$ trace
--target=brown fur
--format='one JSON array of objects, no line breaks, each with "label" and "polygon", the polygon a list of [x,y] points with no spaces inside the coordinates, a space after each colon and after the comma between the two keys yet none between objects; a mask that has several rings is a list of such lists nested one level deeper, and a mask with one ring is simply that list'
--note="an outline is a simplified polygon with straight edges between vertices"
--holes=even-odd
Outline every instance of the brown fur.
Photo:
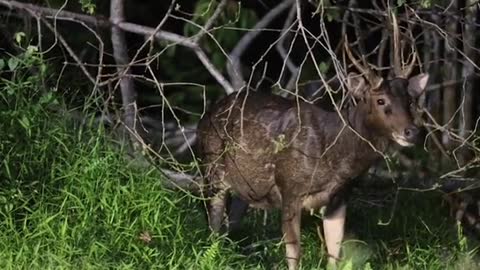
[{"label": "brown fur", "polygon": [[[287,259],[290,269],[296,269],[300,255],[300,215],[302,209],[311,210],[325,206],[332,207],[336,197],[346,188],[349,181],[368,169],[393,139],[392,133],[403,134],[408,129],[415,133],[408,140],[415,140],[416,131],[409,108],[411,99],[407,92],[408,80],[396,79],[385,83],[377,90],[355,88],[355,95],[360,98],[357,105],[344,108],[341,112],[342,119],[337,112],[329,112],[302,101],[288,100],[277,96],[253,92],[235,93],[218,102],[200,121],[198,129],[201,162],[206,166],[204,172],[206,193],[211,199],[209,213],[209,224],[214,231],[219,231],[224,221],[225,202],[228,195],[231,191],[254,207],[282,209],[282,226],[287,247]],[[380,105],[378,99],[382,99],[384,104]]]}]

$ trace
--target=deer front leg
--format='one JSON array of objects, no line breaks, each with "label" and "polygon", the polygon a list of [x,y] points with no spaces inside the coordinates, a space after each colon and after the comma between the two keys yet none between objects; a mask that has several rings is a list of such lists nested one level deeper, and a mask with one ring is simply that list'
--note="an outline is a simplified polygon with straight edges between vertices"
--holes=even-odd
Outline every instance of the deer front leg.
[{"label": "deer front leg", "polygon": [[326,242],[327,250],[329,256],[328,260],[329,264],[335,264],[340,257],[340,249],[344,234],[344,227],[346,216],[346,204],[342,203],[338,208],[324,218],[323,222],[325,242]]},{"label": "deer front leg", "polygon": [[301,251],[300,233],[301,215],[301,206],[300,202],[288,203],[284,203],[282,210],[282,230],[284,235],[284,239],[286,248],[286,257],[289,270],[294,270],[298,269]]},{"label": "deer front leg", "polygon": [[225,176],[224,166],[212,163],[207,167],[205,179],[206,181],[204,188],[204,195],[208,200],[207,215],[208,223],[210,228],[213,232],[220,233],[224,222],[226,203],[226,201],[230,187],[224,182]]},{"label": "deer front leg", "polygon": [[226,200],[228,192],[227,188],[222,187],[222,188],[217,190],[211,199],[209,204],[208,219],[210,228],[213,232],[220,233],[224,219]]}]

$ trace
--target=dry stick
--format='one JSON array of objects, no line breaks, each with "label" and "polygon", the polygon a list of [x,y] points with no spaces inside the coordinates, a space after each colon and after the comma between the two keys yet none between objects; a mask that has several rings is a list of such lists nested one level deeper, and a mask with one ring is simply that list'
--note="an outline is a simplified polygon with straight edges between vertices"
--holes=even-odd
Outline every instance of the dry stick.
[{"label": "dry stick", "polygon": [[62,20],[75,18],[75,19],[83,21],[89,24],[110,28],[114,26],[127,32],[148,36],[153,34],[157,40],[168,41],[192,49],[200,59],[203,64],[210,73],[224,89],[226,93],[232,93],[234,90],[230,83],[225,79],[221,73],[208,58],[200,46],[189,38],[173,33],[161,30],[155,33],[153,28],[126,22],[120,22],[116,24],[103,17],[97,17],[65,11],[60,11],[56,9],[41,7],[30,4],[26,4],[16,1],[0,0],[0,5],[11,9],[15,9],[25,11],[32,11],[48,18],[51,18],[48,16],[55,16],[55,19]]},{"label": "dry stick", "polygon": [[[53,44],[51,44],[49,48],[45,50],[43,50],[43,53],[47,53],[55,47],[58,41],[58,39],[56,35],[54,35],[54,40]],[[69,1],[64,1],[64,3],[60,6],[58,10],[59,11],[63,10],[66,6],[68,2]],[[57,20],[55,19],[53,21],[53,27],[56,31],[57,27]],[[32,16],[33,16],[34,13],[29,11],[26,12]],[[56,17],[58,14],[58,12],[53,16]],[[41,16],[36,15],[38,16],[34,16],[38,18]]]},{"label": "dry stick", "polygon": [[[30,10],[26,10],[27,13],[31,16],[37,19],[37,21],[42,20],[45,25],[51,30],[55,37],[55,44],[52,45],[48,50],[49,50],[55,46],[57,38],[60,41],[69,54],[79,66],[82,71],[87,77],[94,85],[97,85],[97,82],[93,78],[79,58],[71,48],[61,34],[56,30],[56,26],[53,26],[46,21],[41,18],[42,17],[38,15]],[[41,37],[41,33],[39,31],[39,45],[40,43]],[[64,7],[63,5],[62,8]]]},{"label": "dry stick", "polygon": [[[458,56],[457,54],[461,55],[466,61],[476,69],[480,69],[472,59],[468,57],[465,53],[454,46],[449,47],[450,45],[448,41],[455,42],[461,41],[456,35],[456,29],[451,28],[452,24],[448,25],[447,33],[436,24],[426,21],[419,17],[417,13],[413,11],[413,13],[418,21],[431,26],[444,38],[446,47],[445,52],[446,50],[447,58],[451,61],[446,61],[445,65],[454,65],[449,68],[451,77],[455,77],[456,73],[456,61],[451,60],[452,57],[456,59]],[[455,100],[455,91],[452,92],[453,86],[452,84],[445,88],[444,107],[447,108],[444,112],[444,117],[443,121],[448,121],[445,125],[450,125],[454,120],[456,115],[461,111],[461,107],[455,108],[454,104],[450,103]],[[449,131],[449,129],[444,127],[436,128],[443,131],[443,143],[447,145],[447,148],[450,144],[450,136],[452,135]],[[456,81],[457,77],[451,80]],[[453,98],[448,96],[453,95]],[[459,136],[460,140],[463,137]],[[458,161],[454,155],[456,161]],[[451,116],[447,115],[451,114]]]},{"label": "dry stick", "polygon": [[[150,43],[150,51],[148,52],[147,59],[145,59],[145,65],[148,65],[149,63],[148,59],[151,58],[150,54],[153,47],[154,36],[166,22],[170,13],[171,13],[175,4],[175,0],[171,2],[171,3],[164,17],[157,26],[151,34],[146,39],[146,40],[140,47],[129,63],[125,68],[124,75],[130,76],[132,75],[130,71],[131,66],[137,61],[142,50]],[[153,149],[142,141],[141,143],[143,148],[150,150],[150,153],[156,153]],[[142,121],[139,121],[141,128],[137,129],[142,131],[144,135],[148,132],[143,125]],[[165,138],[165,128],[163,125],[162,130],[162,138]],[[140,136],[144,138],[144,136]],[[127,57],[128,59],[128,54]]]},{"label": "dry stick", "polygon": [[[438,26],[438,23],[433,23],[429,21],[423,20],[425,19],[420,18],[416,11],[412,9],[410,9],[411,13],[415,16],[415,18],[418,22],[422,23],[427,26],[430,26],[438,32],[440,36],[442,36],[445,40],[449,39],[453,39],[457,42],[461,42],[462,41],[460,37],[459,38],[460,35],[453,36],[453,37],[448,33]],[[480,70],[480,66],[479,66],[471,59],[464,54],[462,50],[460,50],[457,48],[452,48],[457,50],[455,51],[462,56],[467,61],[475,67],[475,69]],[[479,50],[473,47],[472,48],[472,49],[478,52]],[[455,62],[459,62],[457,59]],[[478,27],[478,24],[474,24],[477,25]]]},{"label": "dry stick", "polygon": [[388,42],[387,43],[388,35],[388,31],[385,29],[383,29],[382,32],[382,38],[381,38],[379,50],[377,58],[377,66],[380,68],[382,68],[384,63],[384,58],[385,52]]},{"label": "dry stick", "polygon": [[[480,24],[476,23],[474,19],[469,20],[461,16],[456,12],[449,12],[445,10],[440,11],[433,9],[416,9],[415,12],[420,15],[436,15],[441,16],[446,18],[449,17],[465,25],[465,24],[477,26],[480,26]],[[324,9],[327,10],[334,10],[349,11],[353,13],[357,13],[362,14],[378,16],[387,17],[389,16],[387,11],[377,10],[379,9],[356,8],[341,6],[337,6],[331,5],[333,6],[325,6]]]},{"label": "dry stick", "polygon": [[[178,126],[185,143],[177,149],[176,153],[184,151],[188,149],[193,156],[194,152],[192,146],[196,140],[196,136],[192,136],[188,137],[184,132],[184,128],[181,124],[180,121],[173,110],[173,107],[168,103],[167,99],[163,95],[163,89],[161,84],[157,80],[153,79],[154,84],[159,90],[162,97],[162,101],[169,109],[177,121],[177,126]],[[160,29],[166,21],[169,16],[170,16],[172,11],[175,4],[173,0],[166,14],[162,20],[155,29],[153,33],[149,36],[147,40],[141,47],[137,52],[132,62],[137,58],[141,50],[153,39],[155,35]],[[169,148],[165,143],[165,141],[162,142],[162,148],[165,144],[165,148],[172,158],[173,156]],[[166,138],[166,132],[164,124],[162,127],[162,138]],[[146,64],[148,70],[152,73],[152,78],[156,78],[155,77],[149,65],[149,60]],[[149,146],[142,142],[142,146],[146,149],[151,150],[150,146]],[[160,159],[162,159],[162,157],[152,150],[152,151],[149,151]],[[164,106],[162,106],[162,120],[164,116]],[[209,21],[213,24],[213,19]],[[205,61],[201,57],[200,55],[201,61]],[[197,167],[198,171],[201,170]]]},{"label": "dry stick", "polygon": [[[167,21],[174,7],[175,5],[176,7],[176,0],[172,0],[170,5],[167,11],[162,19],[155,29],[155,33],[159,31]],[[154,48],[154,43],[153,34],[151,37],[150,35],[142,47],[137,51],[137,53],[133,59],[136,59],[140,53],[140,52],[143,48],[148,42],[150,44],[149,51],[147,55],[147,58],[150,58],[152,54],[152,52]]]},{"label": "dry stick", "polygon": [[193,38],[194,42],[198,43],[199,41],[205,34],[207,32],[213,27],[215,23],[222,13],[222,12],[225,8],[228,1],[229,0],[222,0],[218,5],[212,16],[208,19],[204,26],[203,30]]},{"label": "dry stick", "polygon": [[[88,67],[89,66],[98,68],[97,70],[96,77],[96,81],[92,93],[88,96],[87,100],[87,104],[90,100],[93,100],[95,94],[98,89],[102,86],[101,83],[102,73],[104,66],[105,68],[104,61],[104,43],[102,39],[94,29],[93,29],[84,22],[73,19],[68,20],[81,25],[91,33],[93,34],[98,42],[98,46],[97,50],[99,54],[98,59],[98,64],[93,65],[85,63],[83,63],[83,65]],[[106,102],[104,102],[104,107],[102,110],[102,114],[104,114],[108,111]],[[65,63],[64,66],[66,65]]]},{"label": "dry stick", "polygon": [[445,87],[449,86],[453,86],[459,84],[464,83],[466,80],[471,81],[478,76],[475,74],[470,74],[460,79],[456,80],[452,80],[444,81],[445,82],[429,85],[426,89],[426,91],[436,91],[440,90]]},{"label": "dry stick", "polygon": [[[163,31],[159,31],[153,35],[158,40],[162,40],[171,41],[188,48],[192,49],[205,67],[210,73],[224,89],[227,94],[233,93],[234,89],[230,83],[213,64],[200,46],[196,43],[185,37],[176,34]],[[151,35],[154,31],[152,28],[130,23],[120,23],[119,27],[126,31],[139,34],[147,35]]]},{"label": "dry stick", "polygon": [[[363,62],[366,63],[365,55],[367,54],[363,40],[364,35],[364,31],[361,28],[360,21],[357,15],[358,14],[352,14],[352,19],[353,17],[355,28],[354,26],[356,36],[358,41],[358,45],[359,51],[360,54],[363,59]],[[354,7],[358,6],[358,4],[356,0],[351,0],[350,4]]]},{"label": "dry stick", "polygon": [[[327,86],[327,92],[331,100],[336,112],[337,112],[341,121],[343,125],[341,129],[335,137],[332,143],[326,147],[325,151],[319,156],[322,157],[327,154],[332,147],[336,144],[338,139],[344,130],[348,125],[344,118],[341,114],[340,109],[336,103],[335,103],[333,98],[331,89],[328,85],[324,77],[319,69],[319,65],[316,60],[313,53],[313,47],[309,44],[307,36],[307,31],[303,24],[301,12],[301,5],[300,0],[296,0],[295,4],[296,6],[296,13],[298,24],[298,28],[303,38],[304,43],[307,47],[308,51],[308,54],[313,62],[316,69],[316,71],[320,78],[323,84]],[[301,120],[299,115],[297,115],[298,121],[300,122],[299,126],[301,126]],[[296,97],[298,107],[299,106],[298,102],[300,98]],[[324,35],[323,27],[321,35]],[[309,35],[313,36],[310,32]],[[314,39],[317,41],[319,39]],[[372,143],[368,142],[370,145]]]},{"label": "dry stick", "polygon": [[[180,119],[176,116],[170,103],[166,97],[165,98],[164,93],[162,90],[162,86],[159,81],[155,78],[154,73],[151,67],[147,65],[147,69],[152,77],[157,87],[157,88],[161,90],[159,93],[163,97],[162,102],[166,105],[162,106],[162,116],[164,115],[163,111],[164,111],[166,107],[173,115],[175,119],[177,126],[181,126]],[[188,142],[189,141],[183,129],[182,128],[181,133],[183,137],[187,143],[187,146],[190,150],[193,154],[193,150]],[[196,184],[198,189],[200,189],[200,184],[196,182],[193,176],[189,179],[192,184]],[[166,149],[169,153],[172,157],[173,156],[169,148],[167,147]],[[197,171],[200,171],[200,169],[196,163],[195,164]],[[157,157],[162,158],[156,152]]]},{"label": "dry stick", "polygon": [[[284,60],[283,66],[279,76],[278,83],[281,81],[285,66],[288,68],[291,74],[291,80],[288,82],[294,81],[299,71],[299,67],[295,65],[289,56],[290,56],[291,49],[293,44],[292,40],[287,32],[290,28],[294,27],[292,23],[295,17],[296,11],[296,7],[292,6],[284,25],[280,34],[281,38],[275,47],[280,55]],[[289,38],[288,42],[291,42],[290,50],[287,52],[285,48],[284,49],[284,44],[287,38],[287,34]],[[290,82],[288,83],[285,88],[290,90],[291,88]]]},{"label": "dry stick", "polygon": [[[287,89],[291,89],[295,88],[295,92],[297,96],[298,94],[298,87],[295,86],[297,86],[300,79],[300,73],[304,65],[304,64],[303,60],[302,62],[293,73],[291,76],[290,80],[287,83],[285,87]],[[292,41],[288,50],[287,55],[290,55],[293,49],[294,43],[293,41]],[[299,32],[297,31],[295,31],[295,36],[294,34],[293,40],[296,40],[297,37]]]},{"label": "dry stick", "polygon": [[249,32],[243,36],[232,51],[229,56],[229,60],[227,63],[227,72],[232,82],[233,86],[235,90],[240,90],[245,84],[245,80],[241,68],[240,58],[244,52],[256,37],[261,33],[260,29],[265,28],[274,19],[281,13],[293,4],[293,0],[285,0],[278,5],[265,15],[252,29],[253,31]]},{"label": "dry stick", "polygon": [[[81,61],[70,46],[68,44],[61,34],[49,23],[45,20],[43,20],[43,23],[55,34],[62,45],[67,51],[69,54],[74,60],[88,79],[92,84],[96,85],[96,81],[88,71]],[[32,16],[34,15],[33,13]]]}]

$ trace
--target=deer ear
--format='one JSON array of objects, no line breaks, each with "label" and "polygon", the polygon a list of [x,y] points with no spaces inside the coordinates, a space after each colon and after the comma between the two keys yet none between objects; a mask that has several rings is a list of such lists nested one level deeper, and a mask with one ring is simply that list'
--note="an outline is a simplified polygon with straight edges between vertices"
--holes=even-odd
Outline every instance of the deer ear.
[{"label": "deer ear", "polygon": [[420,74],[410,78],[409,81],[408,88],[408,92],[410,96],[415,98],[421,95],[424,91],[428,81],[429,75],[425,73]]},{"label": "deer ear", "polygon": [[360,75],[356,73],[349,73],[347,76],[347,87],[349,92],[356,98],[362,98],[364,95],[366,86],[366,82],[363,76]]}]

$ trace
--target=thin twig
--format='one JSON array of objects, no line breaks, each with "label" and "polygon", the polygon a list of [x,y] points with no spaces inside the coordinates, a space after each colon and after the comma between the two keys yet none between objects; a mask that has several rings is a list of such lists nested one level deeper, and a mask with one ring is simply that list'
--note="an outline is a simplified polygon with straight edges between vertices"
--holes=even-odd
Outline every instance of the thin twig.
[{"label": "thin twig", "polygon": [[[96,85],[96,81],[93,77],[88,71],[79,58],[68,44],[61,34],[47,21],[46,20],[42,20],[45,25],[55,34],[62,45],[67,51],[72,58],[77,64],[82,71],[88,79],[93,85]],[[33,13],[32,16],[34,15]]]},{"label": "thin twig", "polygon": [[114,23],[103,17],[97,17],[75,13],[74,12],[62,11],[50,8],[41,7],[31,4],[26,4],[16,1],[0,0],[0,5],[4,6],[11,9],[15,9],[23,11],[30,11],[50,19],[52,15],[56,20],[70,20],[73,18],[83,21],[87,23],[103,27],[111,27],[115,26],[124,31],[141,35],[148,36],[153,34],[156,39],[162,41],[166,41],[189,48],[194,50],[200,61],[204,64],[206,68],[224,89],[226,93],[230,93],[234,92],[233,88],[229,81],[225,79],[221,72],[217,69],[206,55],[202,48],[190,38],[185,37],[177,34],[165,31],[159,30],[156,32],[153,28],[127,22],[122,22]]},{"label": "thin twig", "polygon": [[243,36],[236,46],[232,51],[229,56],[229,60],[227,63],[227,71],[232,82],[233,86],[235,90],[239,90],[244,86],[245,80],[241,68],[241,64],[240,60],[242,55],[255,38],[261,33],[260,29],[264,28],[269,24],[279,15],[290,6],[291,6],[294,0],[285,0],[266,14],[252,29],[253,31],[249,32]]},{"label": "thin twig", "polygon": [[218,5],[213,14],[207,21],[204,26],[204,27],[193,39],[195,43],[198,43],[200,39],[204,36],[206,32],[210,31],[222,13],[225,8],[228,1],[229,0],[221,0],[221,1]]}]

